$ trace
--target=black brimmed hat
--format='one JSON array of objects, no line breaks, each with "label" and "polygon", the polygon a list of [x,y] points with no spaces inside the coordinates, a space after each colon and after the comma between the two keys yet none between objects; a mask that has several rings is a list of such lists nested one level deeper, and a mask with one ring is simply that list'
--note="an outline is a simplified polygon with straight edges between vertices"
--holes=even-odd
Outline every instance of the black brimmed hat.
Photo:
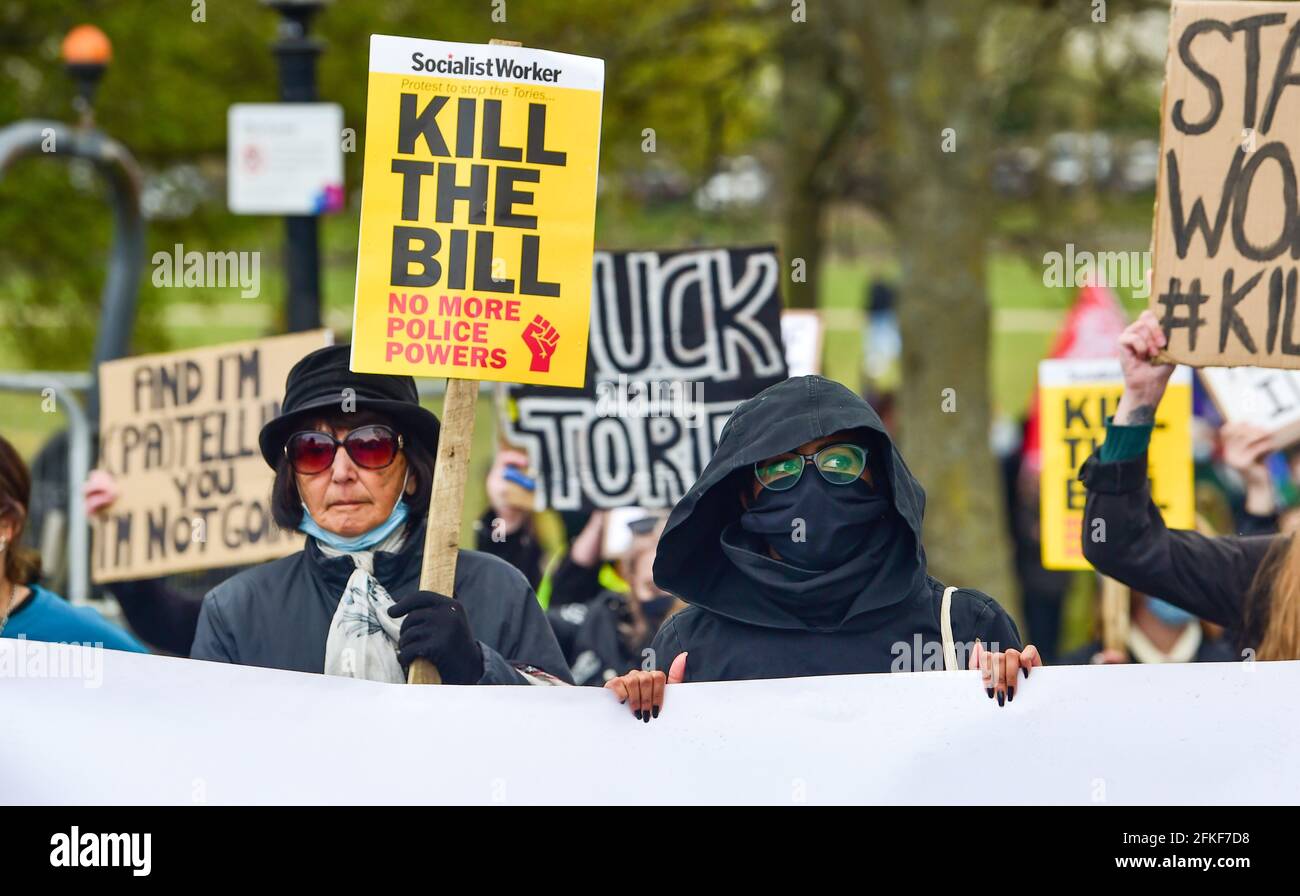
[{"label": "black brimmed hat", "polygon": [[430,411],[420,406],[414,379],[410,376],[358,373],[350,371],[350,344],[340,344],[315,350],[296,363],[287,376],[280,414],[261,429],[259,443],[263,457],[273,469],[277,467],[289,437],[301,429],[309,417],[337,414],[343,410],[345,399],[354,398],[356,411],[368,411],[386,415],[408,440],[417,440],[431,455],[436,454],[440,425],[438,418]]}]

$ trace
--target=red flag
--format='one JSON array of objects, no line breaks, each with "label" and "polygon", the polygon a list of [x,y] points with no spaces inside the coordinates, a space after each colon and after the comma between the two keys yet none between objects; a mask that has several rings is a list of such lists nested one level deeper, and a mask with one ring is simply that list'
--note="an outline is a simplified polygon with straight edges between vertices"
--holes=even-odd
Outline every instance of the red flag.
[{"label": "red flag", "polygon": [[[1047,356],[1052,359],[1098,359],[1118,356],[1118,339],[1128,323],[1127,315],[1110,287],[1091,285],[1082,287]],[[1041,466],[1037,384],[1035,387],[1026,423],[1022,449],[1023,465],[1036,474]]]}]

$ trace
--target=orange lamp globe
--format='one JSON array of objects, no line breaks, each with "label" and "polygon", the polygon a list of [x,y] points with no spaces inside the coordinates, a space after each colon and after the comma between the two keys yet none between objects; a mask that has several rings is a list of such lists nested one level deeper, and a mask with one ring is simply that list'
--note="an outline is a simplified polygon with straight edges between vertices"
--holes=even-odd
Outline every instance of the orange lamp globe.
[{"label": "orange lamp globe", "polygon": [[61,53],[65,63],[72,65],[105,65],[110,62],[112,55],[112,44],[102,30],[93,25],[85,24],[74,27],[64,38],[61,49]]}]

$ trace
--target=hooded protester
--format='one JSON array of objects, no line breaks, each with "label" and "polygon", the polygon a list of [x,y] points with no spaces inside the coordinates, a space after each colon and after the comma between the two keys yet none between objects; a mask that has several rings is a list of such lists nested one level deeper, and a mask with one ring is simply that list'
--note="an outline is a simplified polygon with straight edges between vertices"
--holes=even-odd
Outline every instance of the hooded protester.
[{"label": "hooded protester", "polygon": [[653,571],[655,582],[690,605],[663,624],[652,645],[657,666],[671,671],[632,671],[606,684],[645,722],[658,715],[667,683],[963,668],[958,650],[969,668],[983,668],[986,693],[1001,704],[1014,698],[1017,674],[1042,663],[1034,646],[1023,649],[1014,621],[994,600],[978,591],[946,587],[928,575],[921,539],[924,492],[907,468],[874,409],[846,387],[818,376],[803,376],[774,385],[736,408],[723,430],[714,456],[693,487],[674,507],[661,538]]},{"label": "hooded protester", "polygon": [[263,426],[259,439],[262,456],[275,471],[271,508],[277,525],[308,536],[302,551],[236,574],[205,596],[191,653],[193,658],[403,683],[406,669],[416,657],[431,661],[448,684],[543,684],[570,681],[564,657],[523,574],[500,559],[473,551],[459,551],[453,596],[419,590],[426,521],[440,421],[420,405],[412,377],[352,373],[348,344],[314,350],[290,370],[280,415]]}]

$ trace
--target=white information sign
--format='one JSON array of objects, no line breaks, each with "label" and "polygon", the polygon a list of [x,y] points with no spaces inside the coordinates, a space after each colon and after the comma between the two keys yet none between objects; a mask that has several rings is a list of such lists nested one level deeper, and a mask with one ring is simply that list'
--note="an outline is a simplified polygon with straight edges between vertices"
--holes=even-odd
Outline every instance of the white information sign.
[{"label": "white information sign", "polygon": [[343,207],[343,113],[340,105],[329,103],[277,103],[273,104],[233,104],[228,111],[227,159],[228,205],[233,213],[256,215],[311,215],[337,211]]}]

